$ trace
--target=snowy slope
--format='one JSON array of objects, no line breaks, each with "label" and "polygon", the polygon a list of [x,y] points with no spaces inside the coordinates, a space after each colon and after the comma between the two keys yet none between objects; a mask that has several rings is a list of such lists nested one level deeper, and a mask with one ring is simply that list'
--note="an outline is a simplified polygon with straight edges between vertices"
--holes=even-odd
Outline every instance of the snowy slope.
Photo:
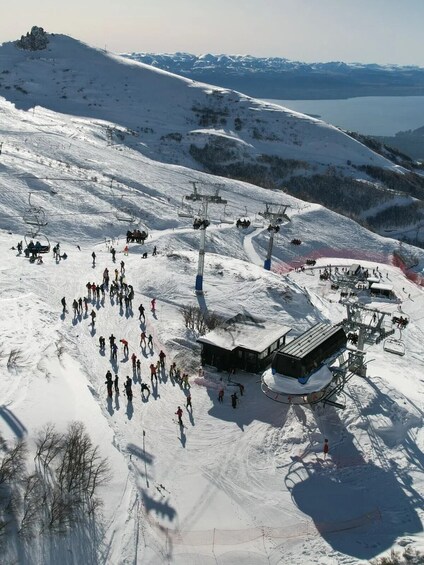
[{"label": "snowy slope", "polygon": [[[119,142],[106,136],[106,127],[135,129],[145,123],[140,103],[90,107],[77,98],[58,99],[48,82],[60,53],[65,57],[78,46],[87,73],[104,62],[112,77],[93,97],[106,105],[105,87],[118,90],[112,68],[142,77],[146,85],[144,102],[157,103],[154,130],[184,122],[182,111],[170,120],[178,104],[192,104],[191,94],[205,96],[204,87],[88,49],[68,38],[54,36],[51,49],[63,42],[49,68],[48,52],[33,54],[34,60],[6,45],[17,74],[22,64],[28,72],[28,88],[47,86],[35,108],[21,101],[0,100],[2,152],[0,159],[0,249],[4,259],[0,268],[0,434],[9,441],[24,437],[29,444],[31,466],[37,429],[52,421],[63,431],[72,419],[83,421],[102,454],[109,459],[111,482],[100,491],[105,506],[88,529],[81,528],[62,536],[37,533],[35,538],[7,540],[2,557],[4,563],[194,564],[299,563],[307,565],[350,564],[365,562],[397,545],[423,546],[422,468],[424,391],[422,378],[423,292],[389,263],[396,242],[371,233],[349,219],[283,194],[152,159],[161,142],[155,132],[152,141]],[[180,309],[185,304],[199,305],[228,316],[244,311],[291,327],[293,337],[320,320],[338,322],[346,315],[335,292],[312,271],[285,273],[312,255],[322,262],[346,265],[353,260],[375,267],[391,280],[402,303],[376,304],[396,313],[399,305],[412,321],[404,334],[407,356],[400,358],[383,353],[382,344],[368,347],[369,378],[352,380],[346,395],[346,411],[338,412],[328,407],[315,411],[273,403],[261,393],[258,375],[236,374],[246,391],[235,411],[228,400],[235,387],[213,371],[199,377],[195,335],[184,327]],[[98,350],[98,337],[112,334],[127,341],[141,361],[141,379],[150,384],[149,365],[161,349],[189,373],[194,410],[184,410],[182,431],[174,422],[177,405],[184,406],[186,392],[165,373],[147,401],[141,398],[140,381],[120,348],[116,364]],[[243,232],[222,221],[224,208],[211,205],[205,268],[205,296],[194,295],[199,233],[177,213],[183,198],[192,191],[192,180],[203,193],[213,194],[217,183],[228,202],[225,217],[249,215],[255,225]],[[87,281],[101,282],[104,267],[114,270],[124,260],[127,280],[135,289],[134,312],[123,310],[109,296],[89,304],[98,314],[95,330],[86,316],[61,315],[60,299],[65,296],[68,303],[85,294]],[[43,208],[48,223],[42,231],[54,245],[58,241],[68,258],[57,263],[49,253],[42,265],[31,264],[13,249],[30,229],[23,219],[27,212],[30,205]],[[290,221],[275,238],[272,273],[261,269],[268,245],[267,224],[259,225],[264,203],[289,204]],[[141,328],[136,309],[141,301],[147,308],[146,331],[154,336],[153,352],[138,346]],[[126,229],[140,226],[150,232],[145,247],[131,243],[128,256],[123,254]],[[108,400],[104,380],[108,368],[120,375],[121,393]],[[175,108],[160,115],[162,80],[175,91]],[[126,374],[133,377],[134,401],[128,403],[121,386]],[[298,116],[296,123],[327,132],[332,137],[332,128]],[[330,459],[325,462],[321,456],[323,437],[330,438]],[[123,208],[137,219],[132,225],[118,220]],[[107,248],[111,239],[118,252],[115,265]],[[224,405],[217,403],[217,391],[225,384]],[[157,297],[157,313],[148,311],[151,298]],[[31,70],[40,63],[43,69],[38,80]],[[294,236],[303,240],[300,248],[289,243]],[[424,253],[420,251],[418,270],[424,267]],[[98,255],[93,268],[91,251]],[[150,255],[155,244],[159,256]]]},{"label": "snowy slope", "polygon": [[[18,49],[14,43],[5,43],[0,48],[0,95],[25,111],[38,105],[52,110],[99,120],[108,120],[132,131],[125,134],[124,144],[134,145],[143,153],[165,161],[194,165],[187,152],[190,144],[199,142],[199,135],[230,135],[239,151],[254,155],[265,153],[303,161],[320,168],[330,164],[339,165],[349,171],[348,160],[354,165],[371,165],[392,168],[392,164],[337,129],[313,118],[230,91],[192,81],[125,58],[94,49],[67,36],[49,35],[50,42],[46,50],[32,52]],[[238,117],[244,127],[238,132],[234,121]],[[214,124],[213,131],[208,127],[198,127],[204,121]]]}]

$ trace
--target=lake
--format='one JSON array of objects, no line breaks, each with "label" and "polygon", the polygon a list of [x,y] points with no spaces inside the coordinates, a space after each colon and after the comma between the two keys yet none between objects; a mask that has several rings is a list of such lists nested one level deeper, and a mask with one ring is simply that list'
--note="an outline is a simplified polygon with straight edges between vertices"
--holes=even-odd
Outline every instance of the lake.
[{"label": "lake", "polygon": [[350,130],[369,135],[384,136],[391,136],[400,131],[415,129],[424,125],[424,96],[407,96],[405,97],[362,97],[338,100],[268,100],[266,101],[281,105],[296,111],[311,115],[346,130]]}]

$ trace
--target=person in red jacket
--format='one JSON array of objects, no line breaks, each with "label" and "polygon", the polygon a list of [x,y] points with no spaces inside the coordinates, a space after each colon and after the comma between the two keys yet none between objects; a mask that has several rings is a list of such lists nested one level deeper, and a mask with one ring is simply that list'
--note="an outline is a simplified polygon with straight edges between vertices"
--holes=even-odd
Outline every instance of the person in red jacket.
[{"label": "person in red jacket", "polygon": [[125,357],[128,357],[129,352],[128,341],[124,339],[121,339],[120,341],[123,345],[123,353]]},{"label": "person in red jacket", "polygon": [[326,439],[324,440],[323,451],[324,455],[324,459],[326,459],[326,457],[329,451],[329,448],[328,439]]},{"label": "person in red jacket", "polygon": [[178,408],[175,414],[176,414],[178,418],[178,422],[181,427],[183,424],[182,420],[182,416],[183,412],[180,406],[178,406]]},{"label": "person in red jacket", "polygon": [[156,298],[153,298],[151,301],[151,311],[154,313],[156,310]]}]

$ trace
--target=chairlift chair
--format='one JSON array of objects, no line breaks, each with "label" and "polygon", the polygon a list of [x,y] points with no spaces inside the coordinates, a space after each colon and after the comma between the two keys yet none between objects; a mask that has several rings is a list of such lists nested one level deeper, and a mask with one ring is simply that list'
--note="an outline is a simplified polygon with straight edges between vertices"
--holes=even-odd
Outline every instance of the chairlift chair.
[{"label": "chairlift chair", "polygon": [[118,207],[117,208],[115,215],[118,221],[124,222],[127,223],[133,223],[137,220],[136,219],[132,210],[127,206],[123,205],[124,200],[124,196],[121,196],[121,200],[122,204]]},{"label": "chairlift chair", "polygon": [[400,331],[400,335],[399,339],[392,337],[386,338],[383,343],[383,349],[388,352],[394,354],[402,356],[405,354],[405,346],[403,341],[401,338],[401,329]]},{"label": "chairlift chair", "polygon": [[192,206],[184,202],[184,197],[183,195],[181,205],[177,213],[179,217],[186,218],[192,218],[194,214],[194,212]]},{"label": "chairlift chair", "polygon": [[50,250],[50,242],[47,236],[43,234],[37,232],[34,237],[34,231],[24,235],[25,245],[25,251],[29,250],[28,251],[31,255],[48,253]]},{"label": "chairlift chair", "polygon": [[224,209],[222,216],[220,218],[220,223],[232,224],[234,223],[234,219],[231,215],[227,213],[227,204],[226,206],[225,204]]}]

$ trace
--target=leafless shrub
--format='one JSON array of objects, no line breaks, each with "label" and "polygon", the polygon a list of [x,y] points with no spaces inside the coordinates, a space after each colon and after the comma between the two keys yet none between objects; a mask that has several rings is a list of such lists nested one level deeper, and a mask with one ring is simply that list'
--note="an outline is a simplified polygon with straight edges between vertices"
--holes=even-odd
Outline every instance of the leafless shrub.
[{"label": "leafless shrub", "polygon": [[10,372],[11,368],[16,370],[18,367],[23,365],[23,360],[24,362],[22,351],[19,349],[12,349],[9,354],[7,364],[7,368]]},{"label": "leafless shrub", "polygon": [[35,441],[37,449],[34,459],[37,459],[41,461],[45,467],[49,466],[52,461],[61,453],[65,439],[63,435],[56,431],[53,424],[49,423],[39,432]]},{"label": "leafless shrub", "polygon": [[43,477],[37,473],[25,476],[23,483],[22,512],[20,519],[20,526],[18,533],[23,537],[31,537],[39,523],[40,513],[40,505],[42,504],[43,496]]},{"label": "leafless shrub", "polygon": [[181,309],[181,313],[186,327],[196,332],[200,335],[204,335],[206,332],[214,329],[223,323],[222,317],[218,314],[214,312],[208,312],[202,311],[198,306],[183,306]]}]

